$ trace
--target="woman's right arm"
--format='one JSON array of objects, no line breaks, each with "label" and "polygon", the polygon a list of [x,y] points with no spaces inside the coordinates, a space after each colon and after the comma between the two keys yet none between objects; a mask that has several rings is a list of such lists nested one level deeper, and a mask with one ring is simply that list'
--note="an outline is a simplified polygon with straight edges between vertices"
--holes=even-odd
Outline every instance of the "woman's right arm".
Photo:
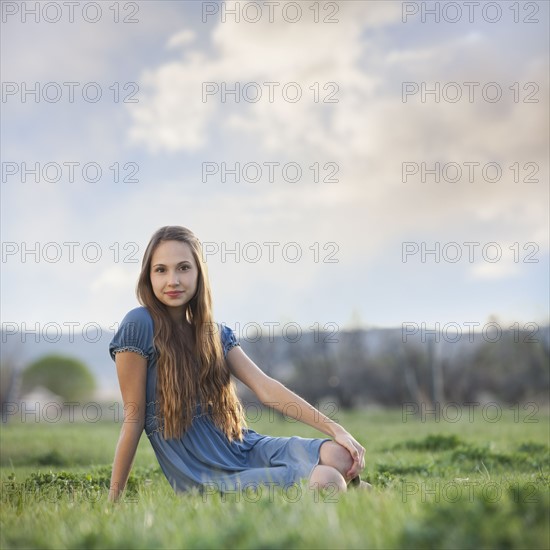
[{"label": "woman's right arm", "polygon": [[115,362],[124,406],[124,416],[120,434],[115,453],[108,500],[114,502],[118,501],[125,488],[133,463],[138,445],[145,425],[146,387],[147,362],[146,358],[137,353],[129,351],[116,352]]}]

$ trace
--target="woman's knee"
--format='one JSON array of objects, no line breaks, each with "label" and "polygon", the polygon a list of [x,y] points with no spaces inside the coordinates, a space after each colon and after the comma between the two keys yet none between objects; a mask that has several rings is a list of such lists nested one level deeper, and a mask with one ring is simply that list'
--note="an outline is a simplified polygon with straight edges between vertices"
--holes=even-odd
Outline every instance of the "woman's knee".
[{"label": "woman's knee", "polygon": [[319,464],[334,467],[346,480],[346,475],[353,463],[353,458],[347,449],[341,445],[333,441],[327,441],[320,446],[320,459]]},{"label": "woman's knee", "polygon": [[335,489],[340,492],[345,492],[347,489],[346,481],[341,473],[334,467],[326,465],[317,465],[313,470],[309,480],[309,487],[312,489]]}]

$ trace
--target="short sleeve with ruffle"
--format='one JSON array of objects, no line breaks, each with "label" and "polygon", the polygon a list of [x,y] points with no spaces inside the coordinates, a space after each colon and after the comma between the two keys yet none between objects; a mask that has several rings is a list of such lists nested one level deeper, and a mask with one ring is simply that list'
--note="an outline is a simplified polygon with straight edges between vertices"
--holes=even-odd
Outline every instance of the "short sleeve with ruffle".
[{"label": "short sleeve with ruffle", "polygon": [[149,313],[145,307],[138,307],[128,312],[123,319],[109,345],[109,353],[114,362],[116,352],[129,351],[135,352],[150,360],[154,354],[153,340],[153,320]]},{"label": "short sleeve with ruffle", "polygon": [[227,353],[235,346],[240,346],[240,343],[232,329],[227,326],[223,324],[220,324],[221,336],[222,343],[224,355],[224,357],[227,357]]}]

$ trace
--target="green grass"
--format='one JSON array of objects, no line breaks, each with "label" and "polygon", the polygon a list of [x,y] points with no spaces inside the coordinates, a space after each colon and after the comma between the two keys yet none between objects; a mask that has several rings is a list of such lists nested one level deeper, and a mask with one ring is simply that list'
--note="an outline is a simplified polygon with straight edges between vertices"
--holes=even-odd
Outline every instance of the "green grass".
[{"label": "green grass", "polygon": [[[376,487],[372,493],[352,491],[336,497],[328,493],[309,492],[303,484],[301,494],[280,489],[255,495],[175,495],[161,471],[146,436],[142,436],[127,491],[127,500],[114,505],[107,502],[107,487],[120,425],[109,422],[52,424],[46,422],[2,425],[0,458],[2,489],[0,548],[434,548],[549,548],[549,413],[538,411],[534,422],[516,421],[512,411],[504,410],[499,422],[489,422],[480,415],[454,423],[404,419],[400,411],[338,413],[337,418],[367,449],[365,478]],[[302,424],[264,415],[250,428],[270,435],[322,437],[318,432]]]}]

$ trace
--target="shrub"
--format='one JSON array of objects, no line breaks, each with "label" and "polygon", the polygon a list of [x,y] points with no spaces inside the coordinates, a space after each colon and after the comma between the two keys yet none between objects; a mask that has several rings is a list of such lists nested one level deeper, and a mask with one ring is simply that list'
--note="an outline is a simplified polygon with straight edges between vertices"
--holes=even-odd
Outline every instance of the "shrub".
[{"label": "shrub", "polygon": [[95,388],[95,381],[93,375],[83,363],[73,358],[59,355],[48,355],[34,362],[25,369],[22,375],[22,383],[21,392],[27,392],[40,385],[68,401],[76,401],[90,396]]}]

